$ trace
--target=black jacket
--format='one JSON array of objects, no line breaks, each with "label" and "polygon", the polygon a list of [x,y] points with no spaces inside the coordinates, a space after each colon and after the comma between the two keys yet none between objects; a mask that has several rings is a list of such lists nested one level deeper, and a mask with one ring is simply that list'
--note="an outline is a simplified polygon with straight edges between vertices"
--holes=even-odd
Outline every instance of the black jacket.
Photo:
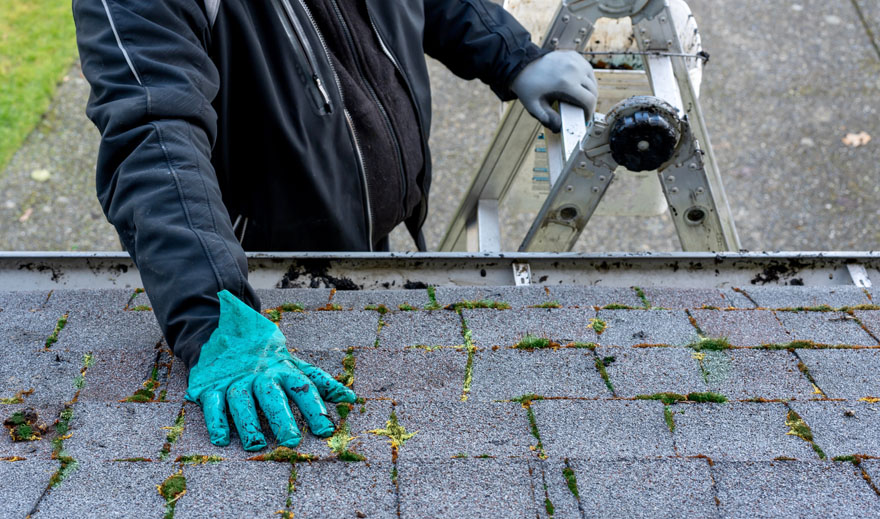
[{"label": "black jacket", "polygon": [[[217,324],[219,309],[216,293],[226,288],[259,311],[260,303],[248,281],[245,250],[371,250],[370,219],[358,147],[324,46],[303,0],[220,0],[216,15],[211,0],[72,0],[83,72],[93,88],[86,112],[102,133],[97,169],[97,192],[105,213],[137,265],[163,332],[177,355],[190,367]],[[418,178],[422,201],[407,225],[415,234],[427,215],[427,194],[430,184],[430,158],[427,145],[431,119],[431,100],[425,53],[439,60],[463,79],[480,78],[504,101],[514,97],[507,87],[519,71],[542,53],[522,27],[499,6],[487,0],[366,0],[373,29],[406,81],[418,115],[425,166]],[[246,225],[245,240],[238,241]]]}]

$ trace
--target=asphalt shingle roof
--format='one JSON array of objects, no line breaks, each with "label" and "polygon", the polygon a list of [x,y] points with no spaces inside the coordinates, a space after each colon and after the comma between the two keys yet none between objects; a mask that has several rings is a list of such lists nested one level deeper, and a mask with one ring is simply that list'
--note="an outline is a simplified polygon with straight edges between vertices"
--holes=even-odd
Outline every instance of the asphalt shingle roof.
[{"label": "asphalt shingle roof", "polygon": [[[771,287],[719,290],[565,287],[475,287],[380,291],[336,292],[324,289],[260,290],[267,307],[301,302],[306,312],[283,312],[279,324],[295,354],[334,374],[353,374],[353,389],[366,400],[347,409],[330,409],[336,422],[343,411],[352,438],[348,449],[366,460],[342,462],[325,441],[306,433],[295,462],[259,461],[239,447],[235,433],[228,449],[210,445],[199,406],[184,402],[185,371],[163,342],[145,294],[122,290],[84,290],[0,293],[0,419],[31,408],[37,413],[33,441],[13,442],[11,433],[0,438],[0,516],[14,517],[160,516],[173,508],[174,517],[336,517],[699,517],[814,516],[859,517],[880,515],[880,435],[880,313],[863,290],[848,288]],[[156,487],[179,472],[187,493],[162,498]],[[393,419],[413,436],[395,445],[381,433]],[[548,347],[524,348],[528,334],[541,338]],[[465,300],[485,300],[457,310],[443,307]],[[342,310],[316,310],[332,302]]]}]

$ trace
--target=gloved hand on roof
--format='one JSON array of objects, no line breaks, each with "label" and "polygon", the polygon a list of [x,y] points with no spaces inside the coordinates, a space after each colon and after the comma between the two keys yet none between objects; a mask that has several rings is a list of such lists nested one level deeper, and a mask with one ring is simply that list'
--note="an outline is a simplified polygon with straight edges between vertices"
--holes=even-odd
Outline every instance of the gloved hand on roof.
[{"label": "gloved hand on roof", "polygon": [[591,120],[595,111],[598,93],[598,87],[592,67],[583,56],[574,51],[553,51],[527,65],[513,81],[510,88],[517,96],[527,110],[546,127],[555,132],[561,131],[561,117],[552,107],[553,102],[558,101],[569,103],[581,107],[586,113],[586,120]]},{"label": "gloved hand on roof", "polygon": [[323,400],[353,403],[356,399],[355,393],[334,379],[324,371],[294,357],[287,350],[285,338],[276,325],[225,290],[219,293],[221,314],[218,327],[202,348],[198,362],[191,370],[186,399],[201,404],[211,442],[224,447],[230,443],[230,431],[226,413],[227,404],[245,451],[255,451],[266,447],[266,439],[260,427],[256,408],[257,402],[267,419],[280,446],[296,447],[302,438],[291,410],[288,397],[297,405],[313,434],[320,437],[329,437],[335,429]]}]

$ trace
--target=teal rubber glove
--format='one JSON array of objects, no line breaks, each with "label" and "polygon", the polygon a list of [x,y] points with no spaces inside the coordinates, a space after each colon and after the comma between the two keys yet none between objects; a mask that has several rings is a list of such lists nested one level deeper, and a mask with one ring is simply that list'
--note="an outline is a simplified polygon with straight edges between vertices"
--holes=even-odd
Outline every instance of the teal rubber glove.
[{"label": "teal rubber glove", "polygon": [[220,315],[219,326],[203,346],[197,364],[191,369],[186,399],[201,404],[211,442],[223,447],[230,443],[230,431],[226,413],[227,404],[245,451],[256,451],[266,447],[266,440],[260,428],[256,407],[257,402],[265,415],[279,444],[285,447],[296,447],[302,438],[289,404],[288,397],[297,405],[314,435],[327,438],[336,430],[323,401],[353,403],[356,399],[355,393],[334,379],[324,371],[294,357],[287,350],[285,337],[276,325],[225,290],[218,294],[220,301]]}]

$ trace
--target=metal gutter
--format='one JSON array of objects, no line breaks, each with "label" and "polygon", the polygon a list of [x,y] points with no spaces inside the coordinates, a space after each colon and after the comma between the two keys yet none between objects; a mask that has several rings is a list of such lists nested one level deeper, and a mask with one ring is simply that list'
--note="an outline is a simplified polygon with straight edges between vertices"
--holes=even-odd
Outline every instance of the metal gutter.
[{"label": "metal gutter", "polygon": [[[530,267],[532,284],[540,285],[657,286],[688,288],[703,288],[760,285],[852,286],[855,278],[880,281],[880,252],[756,252],[734,253],[618,253],[600,254],[554,253],[248,253],[249,279],[256,288],[335,287],[342,289],[391,289],[465,285],[490,286],[514,286],[513,264],[527,263]],[[128,254],[116,252],[0,252],[0,290],[130,288],[142,286],[139,274]]]}]

